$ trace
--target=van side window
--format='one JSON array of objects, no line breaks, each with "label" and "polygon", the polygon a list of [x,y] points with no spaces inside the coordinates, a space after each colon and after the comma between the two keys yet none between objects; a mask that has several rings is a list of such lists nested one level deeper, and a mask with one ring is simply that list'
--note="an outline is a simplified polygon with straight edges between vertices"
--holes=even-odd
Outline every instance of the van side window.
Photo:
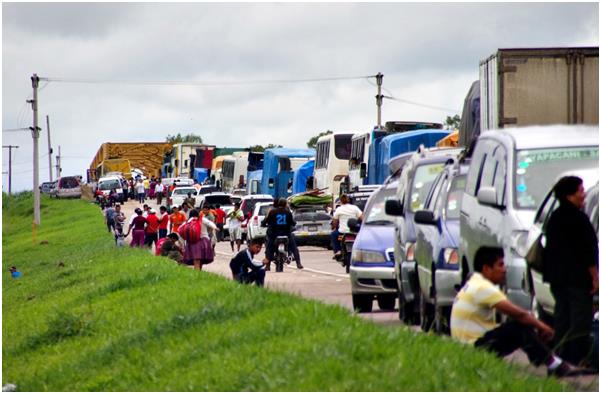
[{"label": "van side window", "polygon": [[472,157],[472,161],[468,173],[465,192],[467,194],[475,197],[477,192],[479,188],[479,183],[481,175],[483,162],[486,158],[487,146],[487,140],[478,140],[474,153]]},{"label": "van side window", "polygon": [[493,182],[493,186],[495,187],[497,195],[497,202],[501,205],[505,205],[505,194],[507,183],[507,170],[506,172],[507,164],[507,158],[505,150],[502,146],[498,146],[494,154],[496,160],[498,164],[497,168]]},{"label": "van side window", "polygon": [[446,175],[441,173],[437,178],[432,186],[427,199],[424,206],[424,209],[429,210],[435,213],[436,202],[440,193],[441,189],[445,183]]},{"label": "van side window", "polygon": [[497,170],[498,163],[494,156],[495,155],[490,154],[486,156],[486,157],[482,171],[478,189],[481,187],[493,186],[494,177]]}]

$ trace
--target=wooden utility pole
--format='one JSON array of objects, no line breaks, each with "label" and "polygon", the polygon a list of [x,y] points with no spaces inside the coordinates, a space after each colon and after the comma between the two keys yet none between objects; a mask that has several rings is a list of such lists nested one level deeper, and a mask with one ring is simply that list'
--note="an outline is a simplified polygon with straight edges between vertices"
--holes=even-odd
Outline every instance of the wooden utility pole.
[{"label": "wooden utility pole", "polygon": [[49,181],[52,182],[52,155],[53,151],[51,145],[50,128],[49,121],[49,117],[50,116],[46,115],[47,130],[48,138],[48,154],[49,168],[48,166],[49,172]]},{"label": "wooden utility pole", "polygon": [[6,145],[2,147],[5,148],[9,149],[9,159],[8,180],[8,194],[10,197],[12,189],[11,183],[12,179],[12,149],[19,148],[19,146],[10,145]]}]

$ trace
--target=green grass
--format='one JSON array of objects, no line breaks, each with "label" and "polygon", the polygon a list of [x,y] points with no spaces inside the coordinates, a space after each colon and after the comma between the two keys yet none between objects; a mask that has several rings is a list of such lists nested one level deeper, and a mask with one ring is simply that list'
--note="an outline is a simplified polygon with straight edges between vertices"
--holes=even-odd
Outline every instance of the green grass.
[{"label": "green grass", "polygon": [[[142,251],[115,248],[96,206],[83,201],[42,200],[42,224],[33,243],[31,229],[31,195],[24,194],[3,200],[3,316],[2,361],[3,383],[15,383],[20,391],[472,391],[556,391],[567,389],[556,380],[533,377],[489,354],[431,335],[421,335],[405,329],[378,326],[351,315],[344,309],[282,293],[240,285],[206,272],[199,273]],[[24,275],[13,280],[7,270],[15,264]]]}]

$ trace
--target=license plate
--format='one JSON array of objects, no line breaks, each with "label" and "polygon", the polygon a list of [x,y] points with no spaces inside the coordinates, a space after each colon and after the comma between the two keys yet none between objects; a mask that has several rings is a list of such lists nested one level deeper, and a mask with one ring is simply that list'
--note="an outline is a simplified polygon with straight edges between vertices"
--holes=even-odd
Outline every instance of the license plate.
[{"label": "license plate", "polygon": [[316,232],[318,228],[317,226],[308,226],[308,231],[311,232]]}]

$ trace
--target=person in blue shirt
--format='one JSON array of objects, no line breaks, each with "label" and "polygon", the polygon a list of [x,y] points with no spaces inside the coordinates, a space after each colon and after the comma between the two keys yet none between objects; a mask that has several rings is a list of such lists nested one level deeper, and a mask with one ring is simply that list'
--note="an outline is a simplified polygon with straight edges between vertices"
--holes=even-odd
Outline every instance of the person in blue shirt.
[{"label": "person in blue shirt", "polygon": [[249,284],[254,283],[260,287],[264,287],[265,273],[265,266],[260,262],[254,262],[252,258],[260,253],[263,244],[261,240],[257,239],[252,239],[247,249],[240,251],[230,262],[230,267],[234,280],[244,284]]},{"label": "person in blue shirt", "polygon": [[21,273],[19,272],[15,266],[11,266],[9,270],[12,278],[17,278],[21,277]]}]

